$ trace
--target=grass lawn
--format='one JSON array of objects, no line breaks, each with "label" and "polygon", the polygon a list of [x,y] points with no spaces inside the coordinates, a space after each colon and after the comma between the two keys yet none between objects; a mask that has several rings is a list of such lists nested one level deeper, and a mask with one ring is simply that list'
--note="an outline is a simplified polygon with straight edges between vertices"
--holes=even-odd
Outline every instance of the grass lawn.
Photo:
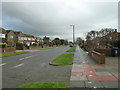
[{"label": "grass lawn", "polygon": [[2,57],[15,55],[27,53],[29,53],[29,51],[21,51],[23,52],[18,52],[6,53],[0,54],[0,58],[2,55]]},{"label": "grass lawn", "polygon": [[45,50],[54,48],[56,47],[49,47],[45,48],[40,48],[37,50]]},{"label": "grass lawn", "polygon": [[76,46],[73,47],[66,51],[67,52],[75,52],[76,50]]},{"label": "grass lawn", "polygon": [[41,83],[33,83],[25,85],[18,87],[19,88],[69,88],[69,85],[67,83],[61,82],[43,82]]},{"label": "grass lawn", "polygon": [[73,63],[74,54],[68,53],[64,53],[66,54],[63,54],[59,56],[51,62],[50,63],[50,64],[55,65],[72,65]]}]

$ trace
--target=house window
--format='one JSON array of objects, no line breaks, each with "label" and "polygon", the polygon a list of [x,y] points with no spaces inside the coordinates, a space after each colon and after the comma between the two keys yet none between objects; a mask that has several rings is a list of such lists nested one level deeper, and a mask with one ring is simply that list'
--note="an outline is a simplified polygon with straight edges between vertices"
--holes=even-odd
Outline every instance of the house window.
[{"label": "house window", "polygon": [[24,40],[27,40],[27,37],[24,37]]},{"label": "house window", "polygon": [[5,38],[5,34],[0,33],[0,38]]},{"label": "house window", "polygon": [[31,40],[31,38],[28,38],[28,40]]},{"label": "house window", "polygon": [[32,40],[35,40],[33,37]]},{"label": "house window", "polygon": [[19,40],[21,40],[21,37],[18,37]]},{"label": "house window", "polygon": [[10,38],[13,39],[13,37],[14,36],[10,35]]},{"label": "house window", "polygon": [[23,36],[22,38],[21,36],[21,40],[24,40]]},{"label": "house window", "polygon": [[39,41],[39,39],[36,40]]},{"label": "house window", "polygon": [[112,39],[112,37],[109,38]]}]

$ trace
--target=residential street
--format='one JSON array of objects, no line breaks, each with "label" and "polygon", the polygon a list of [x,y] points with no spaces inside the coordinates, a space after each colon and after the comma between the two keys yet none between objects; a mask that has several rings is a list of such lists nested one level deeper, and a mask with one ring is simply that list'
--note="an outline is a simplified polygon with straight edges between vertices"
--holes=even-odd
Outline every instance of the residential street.
[{"label": "residential street", "polygon": [[3,88],[14,88],[20,86],[24,84],[36,82],[68,82],[69,84],[70,79],[70,75],[72,66],[53,66],[49,65],[49,61],[50,62],[55,58],[63,53],[70,48],[67,46],[63,47],[61,47],[45,50],[38,51],[25,54],[18,55],[14,56],[4,57],[2,61],[3,61],[2,68],[3,72],[2,70],[3,86]]}]

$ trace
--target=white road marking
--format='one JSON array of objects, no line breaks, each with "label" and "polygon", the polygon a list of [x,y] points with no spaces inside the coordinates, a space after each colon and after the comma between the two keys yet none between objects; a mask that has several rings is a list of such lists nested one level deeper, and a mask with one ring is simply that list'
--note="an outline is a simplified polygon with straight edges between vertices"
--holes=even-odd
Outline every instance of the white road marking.
[{"label": "white road marking", "polygon": [[26,58],[21,58],[18,60],[22,60]]},{"label": "white road marking", "polygon": [[2,63],[4,64],[0,64],[0,66],[2,66],[6,64],[7,63]]},{"label": "white road marking", "polygon": [[16,68],[24,65],[24,63],[20,63],[22,64],[19,64],[13,67],[14,68]]},{"label": "white road marking", "polygon": [[25,59],[33,57],[34,56],[27,56],[29,57],[25,57]]},{"label": "white road marking", "polygon": [[32,57],[34,56],[29,56],[27,57],[18,59],[21,60],[27,59]]}]

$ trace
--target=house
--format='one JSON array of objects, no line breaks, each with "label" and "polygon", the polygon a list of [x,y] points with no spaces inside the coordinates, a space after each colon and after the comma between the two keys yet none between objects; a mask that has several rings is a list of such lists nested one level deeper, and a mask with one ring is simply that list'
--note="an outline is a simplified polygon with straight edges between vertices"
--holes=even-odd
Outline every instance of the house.
[{"label": "house", "polygon": [[25,40],[23,41],[28,43],[28,41],[30,45],[34,45],[32,44],[35,43],[35,37],[33,35],[22,33],[25,35],[24,39]]},{"label": "house", "polygon": [[15,42],[21,43],[24,44],[25,35],[21,32],[14,31],[16,32],[14,32],[16,36],[15,38]]},{"label": "house", "polygon": [[38,43],[39,46],[42,45],[42,39],[39,37],[35,37],[35,42]]},{"label": "house", "polygon": [[7,42],[6,35],[6,30],[5,29],[0,27],[0,43],[6,43]]},{"label": "house", "polygon": [[7,42],[6,43],[11,46],[15,46],[15,38],[16,38],[15,34],[13,30],[6,30],[6,38]]}]

